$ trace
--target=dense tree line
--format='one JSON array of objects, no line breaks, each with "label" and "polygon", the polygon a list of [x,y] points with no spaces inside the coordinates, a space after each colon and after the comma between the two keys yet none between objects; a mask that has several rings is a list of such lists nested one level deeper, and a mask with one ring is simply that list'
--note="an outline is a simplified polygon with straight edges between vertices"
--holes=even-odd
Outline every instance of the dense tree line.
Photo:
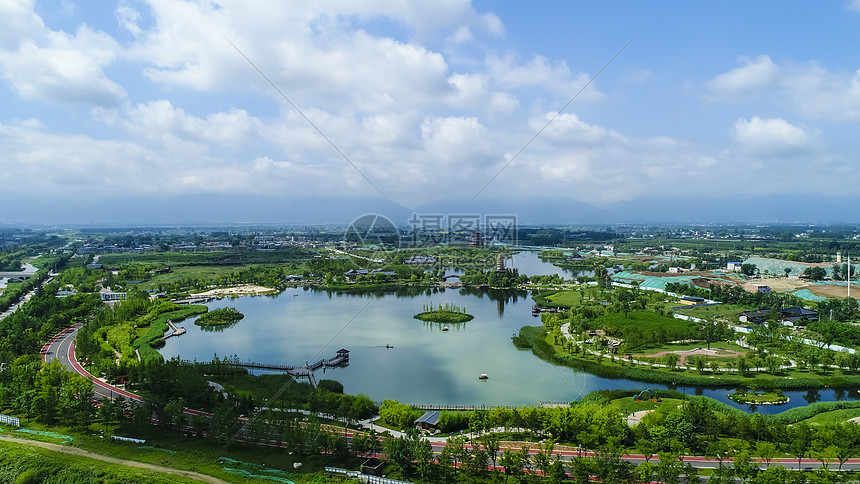
[{"label": "dense tree line", "polygon": [[745,291],[742,287],[732,285],[712,284],[707,288],[681,283],[667,283],[665,290],[676,294],[702,297],[728,304],[735,304],[761,308],[766,307],[778,308],[803,305],[804,301],[796,296],[786,293],[753,293]]},{"label": "dense tree line", "polygon": [[473,285],[487,285],[497,288],[509,288],[528,283],[529,279],[528,276],[520,275],[517,269],[506,268],[504,272],[498,272],[494,270],[487,271],[475,269],[469,269],[465,271],[465,274],[460,277],[460,281],[464,284]]}]

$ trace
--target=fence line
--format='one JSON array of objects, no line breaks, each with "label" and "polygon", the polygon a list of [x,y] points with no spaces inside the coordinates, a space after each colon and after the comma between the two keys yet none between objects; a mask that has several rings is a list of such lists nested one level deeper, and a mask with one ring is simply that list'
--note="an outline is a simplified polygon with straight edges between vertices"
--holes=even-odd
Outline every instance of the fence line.
[{"label": "fence line", "polygon": [[328,472],[345,475],[349,477],[357,478],[369,484],[412,484],[408,481],[401,481],[367,474],[363,474],[357,471],[352,471],[345,469],[326,466],[324,471]]},{"label": "fence line", "polygon": [[[462,405],[440,404],[407,404],[416,409],[423,410],[465,411],[480,410],[491,410],[496,408],[510,410],[520,409],[520,406],[500,405]],[[378,401],[374,404],[379,407],[383,403]],[[570,403],[568,402],[560,402],[563,403]],[[549,402],[542,402],[545,404]]]}]

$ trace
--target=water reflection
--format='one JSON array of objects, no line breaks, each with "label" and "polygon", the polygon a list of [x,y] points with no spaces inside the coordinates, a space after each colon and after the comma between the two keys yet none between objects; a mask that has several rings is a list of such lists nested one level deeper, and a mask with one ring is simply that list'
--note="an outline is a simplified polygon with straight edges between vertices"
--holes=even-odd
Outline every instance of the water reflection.
[{"label": "water reflection", "polygon": [[424,327],[433,330],[440,332],[456,332],[463,331],[469,323],[440,323],[436,322],[422,321]]},{"label": "water reflection", "polygon": [[[821,395],[819,391],[815,389],[811,389],[806,392],[804,398],[808,404],[812,404],[821,400]],[[844,392],[843,395],[844,397]]]},{"label": "water reflection", "polygon": [[197,325],[202,331],[212,333],[218,333],[223,332],[235,326],[240,322],[236,321],[231,323],[212,325]]}]

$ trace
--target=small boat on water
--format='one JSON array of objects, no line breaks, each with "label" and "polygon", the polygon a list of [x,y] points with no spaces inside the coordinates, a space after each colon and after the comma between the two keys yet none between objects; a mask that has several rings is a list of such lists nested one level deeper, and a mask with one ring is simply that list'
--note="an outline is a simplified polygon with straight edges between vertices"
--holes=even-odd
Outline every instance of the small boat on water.
[{"label": "small boat on water", "polygon": [[386,347],[388,349],[392,349],[395,347],[392,345],[386,344],[385,348]]},{"label": "small boat on water", "polygon": [[449,328],[446,326],[445,325],[442,329],[442,331],[449,331]]},{"label": "small boat on water", "polygon": [[488,375],[486,374],[482,374],[479,376],[479,380],[488,380]]}]

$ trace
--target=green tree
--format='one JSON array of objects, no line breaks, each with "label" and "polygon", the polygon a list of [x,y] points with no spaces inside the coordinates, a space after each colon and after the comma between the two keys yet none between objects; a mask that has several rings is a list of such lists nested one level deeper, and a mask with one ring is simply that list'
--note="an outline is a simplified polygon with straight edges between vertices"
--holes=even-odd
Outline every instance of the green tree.
[{"label": "green tree", "polygon": [[703,323],[701,330],[702,337],[706,342],[709,350],[711,343],[719,339],[720,334],[719,329],[715,322],[708,320]]},{"label": "green tree", "polygon": [[505,482],[506,484],[510,475],[519,475],[522,473],[524,466],[519,452],[506,448],[503,453],[500,459],[500,465],[504,468]]},{"label": "green tree", "polygon": [[770,468],[769,467],[771,460],[779,455],[778,449],[774,443],[770,442],[761,441],[756,443],[756,454],[760,457],[766,461],[766,467]]},{"label": "green tree", "polygon": [[171,425],[175,423],[180,430],[184,419],[184,409],[186,403],[184,399],[181,397],[168,403],[165,408],[165,412],[169,420],[168,425]]},{"label": "green tree", "polygon": [[494,434],[487,434],[480,439],[482,444],[488,453],[489,457],[491,458],[493,467],[496,467],[497,455],[499,448],[499,442],[500,440],[498,436]]},{"label": "green tree", "polygon": [[798,471],[801,470],[801,464],[802,458],[806,455],[810,448],[812,441],[812,433],[808,425],[803,421],[792,426],[789,432],[790,441],[789,448],[790,452],[798,459]]},{"label": "green tree", "polygon": [[814,281],[819,281],[823,279],[826,275],[826,270],[822,267],[813,266],[815,267],[809,267],[804,270],[803,274],[808,278]]},{"label": "green tree", "polygon": [[665,356],[667,367],[674,370],[680,358],[676,353],[672,352],[671,352],[665,355]]},{"label": "green tree", "polygon": [[662,452],[658,454],[657,472],[664,483],[669,484],[680,484],[680,475],[683,473],[684,469],[682,462],[678,459],[678,455],[674,454]]},{"label": "green tree", "polygon": [[744,275],[749,276],[755,276],[758,271],[758,269],[756,265],[751,263],[745,263],[741,265],[741,271]]}]

